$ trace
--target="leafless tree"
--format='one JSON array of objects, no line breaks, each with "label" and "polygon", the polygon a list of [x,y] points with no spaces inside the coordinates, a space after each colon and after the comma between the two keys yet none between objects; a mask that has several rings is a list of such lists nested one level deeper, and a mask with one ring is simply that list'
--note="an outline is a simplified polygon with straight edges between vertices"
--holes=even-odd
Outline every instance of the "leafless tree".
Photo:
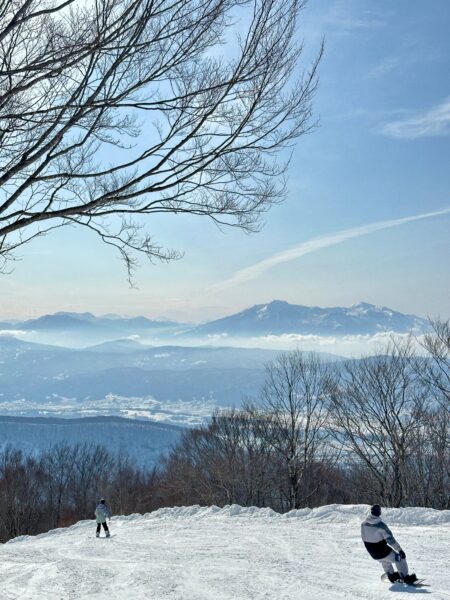
[{"label": "leafless tree", "polygon": [[0,451],[0,543],[18,535],[42,533],[56,527],[68,526],[84,518],[91,518],[100,494],[107,496],[115,514],[143,513],[167,504],[160,491],[160,476],[155,468],[148,470],[137,466],[123,453],[113,457],[104,447],[87,444],[72,445],[59,444],[48,449],[43,456],[32,456],[12,447],[7,447]]},{"label": "leafless tree", "polygon": [[220,453],[221,461],[216,478],[220,480],[223,489],[227,491],[227,503],[236,503],[244,505],[268,506],[274,504],[275,498],[274,492],[279,486],[275,485],[274,475],[275,465],[277,458],[270,443],[271,415],[252,404],[246,402],[240,410],[235,409],[217,412],[214,416],[211,424],[211,428],[217,441],[215,446]]},{"label": "leafless tree", "polygon": [[417,506],[432,506],[438,509],[450,509],[450,455],[448,442],[450,434],[450,413],[441,406],[430,406],[422,415],[420,426],[415,429],[412,449],[408,457],[408,487],[410,491],[410,504]]},{"label": "leafless tree", "polygon": [[450,320],[445,321],[439,320],[431,320],[432,331],[426,335],[422,344],[432,361],[421,365],[421,375],[425,380],[431,384],[436,393],[437,399],[445,409],[450,413]]},{"label": "leafless tree", "polygon": [[56,528],[60,525],[61,513],[63,505],[63,500],[66,493],[72,480],[79,447],[66,444],[59,444],[54,446],[45,453],[42,460],[43,468],[46,475],[47,489],[47,498],[52,528]]},{"label": "leafless tree", "polygon": [[318,459],[324,459],[327,449],[323,443],[326,436],[326,428],[329,406],[329,395],[335,384],[335,373],[330,364],[323,361],[315,354],[306,355],[299,351],[280,354],[266,369],[266,380],[262,393],[262,406],[267,413],[271,415],[271,443],[282,459],[289,484],[288,496],[289,508],[297,508],[306,502],[314,490],[306,481]]},{"label": "leafless tree", "polygon": [[154,485],[157,478],[157,473],[155,468],[148,471],[142,471],[124,451],[120,451],[114,458],[114,463],[110,477],[110,481],[108,487],[102,492],[108,499],[115,513],[121,515],[136,512],[148,512],[153,506]]},{"label": "leafless tree", "polygon": [[272,419],[271,415],[252,402],[246,401],[241,410],[237,412],[236,417],[240,431],[240,444],[244,450],[243,473],[243,493],[245,505],[264,506],[271,506],[275,508],[281,508],[281,504],[277,503],[278,492],[280,488],[277,475],[278,471],[278,457],[274,455],[273,448],[271,441]]},{"label": "leafless tree", "polygon": [[7,447],[0,456],[0,541],[5,541],[16,536],[26,534],[35,534],[39,532],[39,526],[44,510],[42,499],[42,486],[43,474],[39,462],[28,456],[24,456],[20,450]]},{"label": "leafless tree", "polygon": [[391,343],[383,355],[364,357],[357,361],[349,361],[343,369],[341,386],[333,393],[333,416],[335,437],[349,453],[349,462],[360,463],[372,476],[371,485],[374,496],[388,505],[399,506],[408,502],[408,457],[414,448],[414,435],[416,430],[421,427],[424,407],[429,396],[428,386],[424,387],[418,374],[411,340],[401,345]]},{"label": "leafless tree", "polygon": [[[277,153],[312,128],[311,101],[317,85],[316,72],[322,49],[310,66],[294,81],[292,76],[303,48],[295,42],[296,19],[305,0],[67,0],[0,0],[0,259],[8,260],[20,246],[64,224],[87,227],[120,251],[131,276],[140,252],[151,258],[172,259],[178,252],[161,248],[145,230],[146,220],[135,215],[185,214],[206,215],[219,225],[233,225],[248,231],[257,230],[262,212],[283,196],[286,161],[277,162]],[[236,31],[236,22],[248,24],[239,35]]]},{"label": "leafless tree", "polygon": [[88,518],[92,517],[92,511],[98,501],[100,496],[104,495],[107,488],[113,475],[114,459],[103,446],[85,443],[83,444],[78,444],[74,446],[75,451],[74,472],[72,480],[72,495],[75,512],[82,518]]},{"label": "leafless tree", "polygon": [[165,459],[163,465],[163,477],[162,481],[163,495],[168,505],[180,505],[199,504],[206,505],[226,503],[226,491],[224,491],[220,481],[217,481],[218,466],[220,461],[214,446],[216,441],[210,430],[209,425],[184,432],[180,442],[172,450]]},{"label": "leafless tree", "polygon": [[241,411],[235,409],[218,411],[214,414],[209,424],[201,428],[187,432],[165,461],[162,476],[163,497],[170,504],[213,504],[220,505],[237,503],[242,505],[273,506],[275,499],[274,489],[278,487],[276,483],[276,458],[268,441],[267,428],[268,417],[260,410],[247,404]]}]

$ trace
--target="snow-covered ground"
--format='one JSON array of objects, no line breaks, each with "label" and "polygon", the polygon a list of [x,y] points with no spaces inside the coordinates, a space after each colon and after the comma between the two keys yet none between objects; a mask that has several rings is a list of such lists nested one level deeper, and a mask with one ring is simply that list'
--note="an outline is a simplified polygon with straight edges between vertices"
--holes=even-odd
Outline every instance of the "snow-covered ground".
[{"label": "snow-covered ground", "polygon": [[160,401],[150,396],[146,397],[131,397],[109,394],[99,399],[90,398],[82,401],[78,398],[67,398],[55,395],[47,397],[46,401],[38,402],[22,398],[4,399],[0,391],[0,416],[19,416],[69,418],[115,416],[153,421],[170,425],[177,425],[183,427],[196,427],[203,424],[211,415],[218,406],[212,398],[206,398],[194,399],[189,401],[177,400]]},{"label": "snow-covered ground", "polygon": [[358,600],[411,599],[411,594],[429,595],[430,600],[450,600],[450,512],[416,508],[385,510],[383,515],[406,552],[410,567],[421,577],[426,577],[431,587],[418,589],[380,582],[381,568],[366,552],[359,538],[359,525],[369,507],[332,505],[312,510],[306,509],[279,515],[269,509],[243,508],[234,505],[220,509],[216,507],[163,509],[145,516],[114,517],[111,522],[112,538],[94,538],[94,521],[83,521],[67,529],[60,529],[35,537],[22,537],[0,546],[0,599],[61,600],[65,599],[120,600],[154,599],[171,600],[235,600],[256,599],[279,600]]}]

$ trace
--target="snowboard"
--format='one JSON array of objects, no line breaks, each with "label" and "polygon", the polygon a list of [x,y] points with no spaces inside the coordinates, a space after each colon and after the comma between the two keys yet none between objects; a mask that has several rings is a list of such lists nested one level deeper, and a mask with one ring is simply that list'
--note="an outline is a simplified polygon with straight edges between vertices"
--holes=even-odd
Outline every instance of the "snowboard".
[{"label": "snowboard", "polygon": [[429,587],[429,584],[425,583],[425,579],[424,578],[420,579],[418,579],[414,582],[409,584],[406,583],[401,580],[399,580],[395,582],[390,582],[388,578],[386,573],[381,576],[381,580],[387,583],[392,583],[392,585],[397,585],[405,587],[409,586],[416,587]]}]

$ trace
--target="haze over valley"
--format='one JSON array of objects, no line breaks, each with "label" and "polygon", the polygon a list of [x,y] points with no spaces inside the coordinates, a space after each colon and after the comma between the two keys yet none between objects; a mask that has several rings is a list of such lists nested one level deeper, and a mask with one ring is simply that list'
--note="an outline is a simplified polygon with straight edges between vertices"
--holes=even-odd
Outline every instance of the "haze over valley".
[{"label": "haze over valley", "polygon": [[257,399],[265,376],[265,366],[283,350],[297,349],[318,352],[324,361],[335,361],[363,352],[374,352],[393,336],[422,335],[429,330],[428,320],[415,315],[406,315],[387,308],[361,303],[348,307],[319,308],[296,305],[277,300],[267,304],[257,305],[231,316],[197,325],[151,320],[144,317],[130,318],[113,315],[97,317],[90,313],[58,313],[23,322],[2,322],[0,339],[0,414],[18,417],[54,417],[111,416],[141,419],[178,426],[196,426],[207,420],[217,407],[239,407],[245,399]]}]

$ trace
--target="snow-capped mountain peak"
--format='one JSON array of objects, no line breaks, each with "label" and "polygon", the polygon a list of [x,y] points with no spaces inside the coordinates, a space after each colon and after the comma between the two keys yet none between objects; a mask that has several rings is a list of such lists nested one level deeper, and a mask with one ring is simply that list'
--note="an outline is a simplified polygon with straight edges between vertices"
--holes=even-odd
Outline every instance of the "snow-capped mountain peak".
[{"label": "snow-capped mountain peak", "polygon": [[196,335],[227,335],[242,336],[277,335],[293,333],[308,335],[337,335],[374,334],[382,331],[400,333],[405,333],[411,331],[418,333],[428,330],[428,323],[425,319],[412,315],[407,315],[383,306],[378,306],[365,302],[360,302],[348,307],[332,307],[326,308],[295,305],[279,300],[275,300],[269,303],[253,306],[233,315],[207,323],[193,329],[188,333]]}]

